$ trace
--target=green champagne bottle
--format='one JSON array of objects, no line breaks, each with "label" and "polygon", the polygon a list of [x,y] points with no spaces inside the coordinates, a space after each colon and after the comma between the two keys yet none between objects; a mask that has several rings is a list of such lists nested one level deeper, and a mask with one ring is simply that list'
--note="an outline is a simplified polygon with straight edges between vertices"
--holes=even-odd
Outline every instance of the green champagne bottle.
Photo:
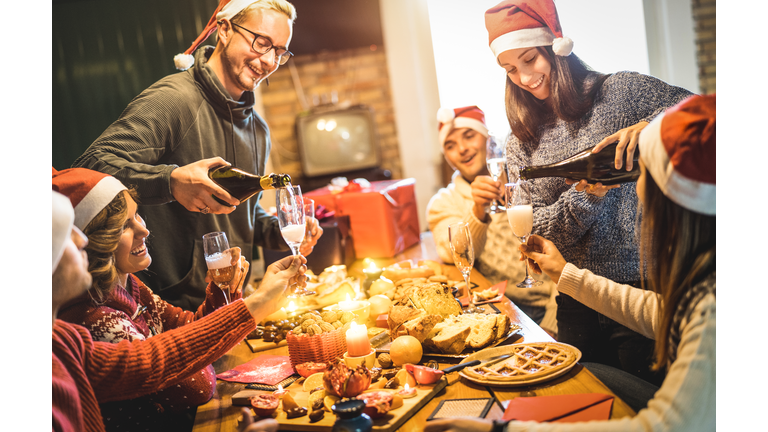
[{"label": "green champagne bottle", "polygon": [[584,179],[591,184],[602,183],[604,186],[636,181],[640,174],[639,163],[638,165],[639,152],[635,150],[632,170],[620,169],[615,169],[615,155],[618,142],[607,146],[598,153],[592,153],[594,147],[583,151],[562,161],[551,164],[534,166],[520,166],[519,171],[520,178],[526,180],[545,177],[560,177],[578,180]]},{"label": "green champagne bottle", "polygon": [[[236,198],[242,203],[262,191],[270,189],[283,188],[291,185],[291,177],[287,174],[271,174],[263,176],[255,175],[234,167],[228,166],[220,166],[209,170],[208,175],[212,180]],[[223,205],[229,206],[230,205],[214,196],[217,201]]]}]

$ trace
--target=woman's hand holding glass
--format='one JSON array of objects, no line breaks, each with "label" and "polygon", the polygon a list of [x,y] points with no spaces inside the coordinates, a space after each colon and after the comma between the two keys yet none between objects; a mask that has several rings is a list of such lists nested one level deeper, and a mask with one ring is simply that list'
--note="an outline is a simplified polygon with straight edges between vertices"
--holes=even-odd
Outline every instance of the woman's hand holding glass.
[{"label": "woman's hand holding glass", "polygon": [[255,292],[245,299],[246,305],[256,321],[260,321],[265,317],[277,310],[285,301],[285,293],[289,285],[297,285],[301,287],[306,287],[306,258],[300,255],[285,257],[268,266],[261,282]]},{"label": "woman's hand holding glass", "polygon": [[520,249],[530,264],[532,261],[531,269],[536,273],[541,274],[543,272],[556,284],[557,284],[564,268],[567,263],[553,242],[549,241],[538,235],[530,235],[525,244],[521,244]]},{"label": "woman's hand holding glass", "polygon": [[[234,269],[234,275],[229,283],[227,284],[229,289],[229,298],[237,298],[242,296],[242,290],[245,284],[250,265],[247,259],[241,255],[241,249],[238,247],[233,247],[229,249],[231,257],[231,264]],[[206,274],[205,281],[207,283],[215,282],[214,277],[214,271],[209,269]]]}]

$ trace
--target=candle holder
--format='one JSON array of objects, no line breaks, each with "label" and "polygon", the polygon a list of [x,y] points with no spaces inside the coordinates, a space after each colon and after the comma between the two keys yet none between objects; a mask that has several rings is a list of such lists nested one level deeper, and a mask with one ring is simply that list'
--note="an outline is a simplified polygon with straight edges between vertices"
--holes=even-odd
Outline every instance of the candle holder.
[{"label": "candle holder", "polygon": [[383,269],[375,268],[365,268],[362,270],[366,277],[362,287],[364,293],[366,297],[370,297],[369,291],[372,284],[375,281],[380,277],[383,272]]},{"label": "candle holder", "polygon": [[376,353],[375,349],[372,349],[371,352],[364,356],[349,356],[347,351],[344,353],[343,358],[345,362],[348,367],[353,368],[361,364],[365,361],[365,366],[370,369],[374,367],[374,365],[376,358]]}]

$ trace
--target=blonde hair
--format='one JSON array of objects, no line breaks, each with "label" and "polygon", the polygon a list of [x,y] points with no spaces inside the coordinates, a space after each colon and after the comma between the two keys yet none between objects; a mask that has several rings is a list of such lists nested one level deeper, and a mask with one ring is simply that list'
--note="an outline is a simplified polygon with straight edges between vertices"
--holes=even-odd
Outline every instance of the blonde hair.
[{"label": "blonde hair", "polygon": [[83,231],[88,238],[88,244],[86,250],[89,261],[89,271],[92,277],[92,288],[88,291],[91,298],[98,304],[105,302],[118,277],[115,254],[122,234],[124,225],[128,217],[128,208],[126,194],[138,202],[138,194],[133,188],[121,192],[89,222]]},{"label": "blonde hair", "polygon": [[661,306],[659,310],[659,326],[656,334],[653,370],[658,370],[667,364],[669,357],[669,345],[672,322],[681,299],[687,291],[715,270],[716,258],[716,217],[704,215],[684,208],[667,198],[646,170],[642,168],[645,172],[645,183],[642,199],[642,217],[640,235],[641,268],[648,268],[647,280],[651,289],[659,295]]},{"label": "blonde hair", "polygon": [[256,0],[248,6],[232,17],[231,22],[239,24],[246,20],[248,15],[255,10],[273,10],[281,13],[285,15],[289,18],[291,26],[292,26],[297,16],[295,7],[287,1],[283,0]]}]

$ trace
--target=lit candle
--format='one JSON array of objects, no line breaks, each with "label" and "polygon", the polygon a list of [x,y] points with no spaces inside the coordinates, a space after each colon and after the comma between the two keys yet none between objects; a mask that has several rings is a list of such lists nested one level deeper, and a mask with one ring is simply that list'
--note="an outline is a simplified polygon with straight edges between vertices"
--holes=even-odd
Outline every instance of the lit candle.
[{"label": "lit candle", "polygon": [[347,352],[349,357],[361,357],[371,353],[371,348],[366,325],[357,325],[353,320],[350,327],[346,333]]},{"label": "lit candle", "polygon": [[352,311],[356,309],[360,308],[359,302],[355,301],[352,301],[349,294],[347,293],[345,301],[341,301],[338,303],[339,307],[342,311]]},{"label": "lit candle", "polygon": [[405,399],[406,398],[410,398],[415,397],[417,393],[416,388],[410,388],[410,387],[408,383],[406,383],[403,389],[399,391],[398,390],[398,395]]},{"label": "lit candle", "polygon": [[277,397],[278,399],[283,397],[287,392],[288,394],[288,390],[284,389],[279,383],[278,385],[278,389],[273,392],[273,395]]}]

